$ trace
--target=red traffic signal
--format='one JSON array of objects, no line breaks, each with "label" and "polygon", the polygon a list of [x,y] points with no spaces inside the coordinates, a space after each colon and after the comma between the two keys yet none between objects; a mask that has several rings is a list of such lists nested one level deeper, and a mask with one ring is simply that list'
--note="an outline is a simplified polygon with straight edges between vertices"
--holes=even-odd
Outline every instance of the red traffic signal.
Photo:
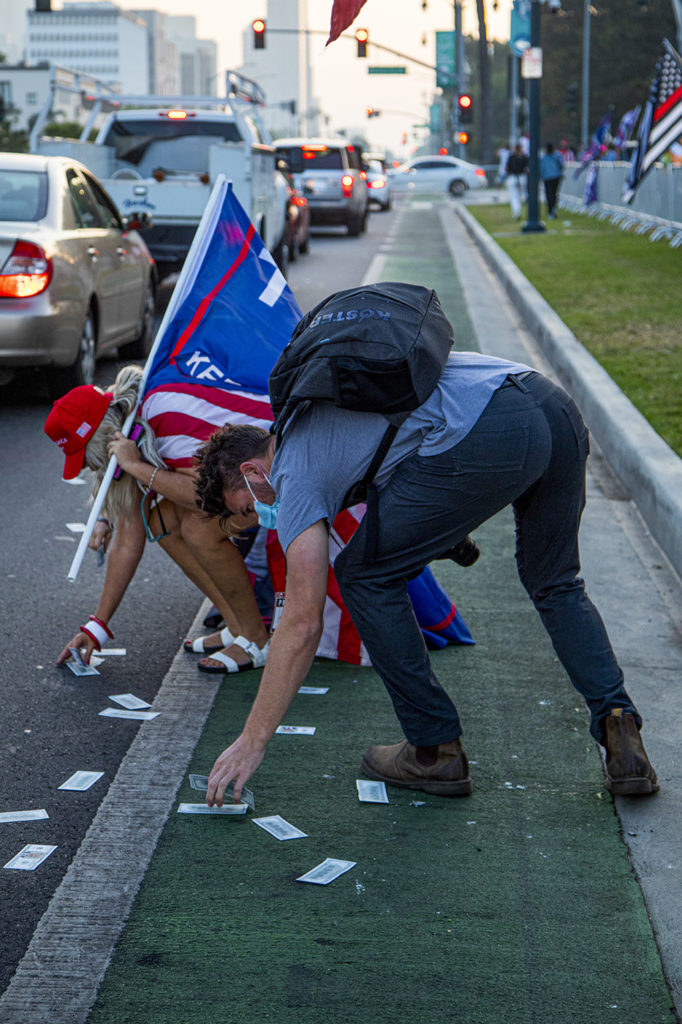
[{"label": "red traffic signal", "polygon": [[254,49],[265,49],[265,40],[266,24],[264,19],[255,19],[252,23],[253,39]]},{"label": "red traffic signal", "polygon": [[366,58],[367,54],[368,32],[366,29],[357,29],[355,33],[355,37],[357,45],[357,58]]},{"label": "red traffic signal", "polygon": [[465,131],[460,131],[457,137],[458,141],[461,145],[465,145],[469,140],[469,134]]},{"label": "red traffic signal", "polygon": [[468,124],[472,123],[473,117],[473,106],[472,97],[468,94],[463,94],[458,97],[459,116],[460,124]]}]

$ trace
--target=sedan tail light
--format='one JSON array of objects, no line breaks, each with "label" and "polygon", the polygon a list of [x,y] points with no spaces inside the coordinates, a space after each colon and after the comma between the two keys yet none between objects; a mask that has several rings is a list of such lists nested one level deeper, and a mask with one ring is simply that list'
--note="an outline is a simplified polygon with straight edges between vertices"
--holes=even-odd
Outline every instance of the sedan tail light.
[{"label": "sedan tail light", "polygon": [[478,177],[485,177],[485,171],[483,168],[477,167],[474,170],[474,175]]},{"label": "sedan tail light", "polygon": [[42,247],[34,243],[22,240],[17,240],[11,255],[0,271],[0,297],[28,298],[42,293],[48,286],[52,276],[53,266]]},{"label": "sedan tail light", "polygon": [[369,189],[374,189],[381,188],[385,187],[386,183],[386,178],[380,177],[368,182]]},{"label": "sedan tail light", "polygon": [[353,185],[354,180],[352,175],[344,174],[341,181],[343,194],[346,198],[352,195]]}]

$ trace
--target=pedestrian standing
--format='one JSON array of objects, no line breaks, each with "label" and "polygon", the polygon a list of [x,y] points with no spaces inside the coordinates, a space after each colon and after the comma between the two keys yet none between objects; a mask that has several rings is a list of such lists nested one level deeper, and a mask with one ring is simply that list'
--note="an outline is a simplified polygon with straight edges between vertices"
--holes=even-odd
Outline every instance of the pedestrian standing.
[{"label": "pedestrian standing", "polygon": [[563,159],[560,152],[556,150],[553,143],[548,142],[544,153],[540,161],[540,177],[544,186],[549,218],[554,220],[556,216],[555,210],[559,188],[564,169]]},{"label": "pedestrian standing", "polygon": [[507,162],[506,169],[506,181],[513,218],[517,220],[521,217],[522,206],[527,194],[527,181],[528,159],[523,152],[522,146],[517,142]]},{"label": "pedestrian standing", "polygon": [[511,151],[509,143],[505,142],[497,151],[498,161],[498,184],[503,184],[506,179],[507,172],[506,170],[507,164]]}]

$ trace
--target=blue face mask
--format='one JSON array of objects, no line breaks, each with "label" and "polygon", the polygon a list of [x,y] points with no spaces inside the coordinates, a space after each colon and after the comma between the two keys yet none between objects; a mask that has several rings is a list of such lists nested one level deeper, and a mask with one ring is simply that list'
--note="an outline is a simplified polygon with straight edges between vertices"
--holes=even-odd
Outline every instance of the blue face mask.
[{"label": "blue face mask", "polygon": [[[276,529],[277,516],[280,503],[279,497],[276,497],[273,504],[269,505],[256,498],[245,476],[244,478],[245,482],[253,498],[254,510],[258,517],[258,521],[260,525],[267,529]],[[272,487],[269,479],[264,472],[265,481]]]}]

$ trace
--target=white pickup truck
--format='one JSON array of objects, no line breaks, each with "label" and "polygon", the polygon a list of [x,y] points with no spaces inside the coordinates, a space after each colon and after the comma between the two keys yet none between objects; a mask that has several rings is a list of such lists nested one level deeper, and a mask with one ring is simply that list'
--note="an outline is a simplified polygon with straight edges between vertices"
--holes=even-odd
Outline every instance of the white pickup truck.
[{"label": "white pickup truck", "polygon": [[138,97],[116,96],[117,108],[109,114],[93,142],[38,138],[35,148],[39,153],[66,155],[79,159],[96,175],[123,215],[146,212],[152,223],[140,231],[156,261],[161,278],[181,267],[216,178],[221,172],[232,181],[235,194],[279,265],[287,256],[283,253],[286,210],[286,190],[281,174],[277,171],[275,148],[259,120],[256,105],[237,98],[179,97]]}]

